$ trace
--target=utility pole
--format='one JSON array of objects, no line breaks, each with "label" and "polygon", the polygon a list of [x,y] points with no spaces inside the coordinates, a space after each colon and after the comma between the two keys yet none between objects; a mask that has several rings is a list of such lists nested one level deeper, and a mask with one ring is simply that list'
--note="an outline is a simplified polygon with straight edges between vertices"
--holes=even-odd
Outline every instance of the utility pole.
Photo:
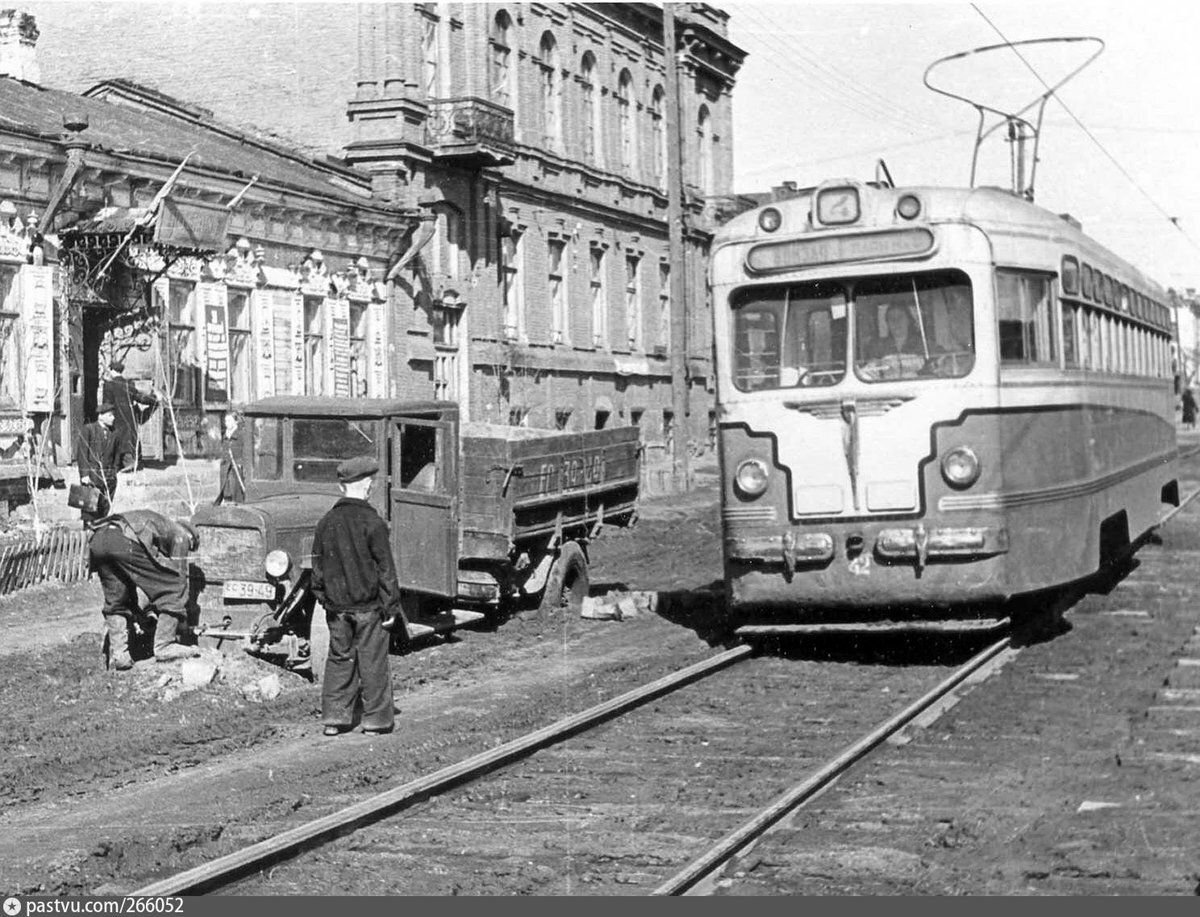
[{"label": "utility pole", "polygon": [[681,115],[674,3],[664,2],[662,6],[664,63],[666,74],[665,110],[667,155],[667,186],[668,258],[670,274],[670,353],[673,423],[672,454],[672,475],[674,492],[685,492],[689,486],[688,441],[687,316],[686,254],[684,247],[684,223],[682,170]]}]

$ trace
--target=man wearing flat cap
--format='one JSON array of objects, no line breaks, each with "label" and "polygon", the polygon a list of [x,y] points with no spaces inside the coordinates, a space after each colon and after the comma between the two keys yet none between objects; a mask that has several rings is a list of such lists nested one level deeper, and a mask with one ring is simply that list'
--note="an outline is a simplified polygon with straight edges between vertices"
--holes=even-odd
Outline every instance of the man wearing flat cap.
[{"label": "man wearing flat cap", "polygon": [[140,509],[109,516],[96,522],[89,544],[89,561],[101,582],[104,598],[103,612],[108,638],[110,668],[127,671],[133,664],[129,651],[130,628],[139,625],[138,589],[144,593],[157,618],[154,628],[153,657],[162,663],[200,654],[198,650],[181,642],[187,630],[188,554],[199,546],[199,532],[189,521],[171,519],[153,510]]},{"label": "man wearing flat cap", "polygon": [[89,528],[93,523],[109,514],[111,503],[116,491],[118,462],[117,441],[113,432],[114,422],[114,406],[110,403],[103,403],[98,406],[96,420],[83,426],[78,438],[76,452],[81,484],[96,488],[99,492],[98,504],[94,512],[81,508],[81,516],[85,528]]},{"label": "man wearing flat cap", "polygon": [[139,411],[134,405],[142,405],[151,408],[159,402],[156,394],[144,394],[129,380],[124,377],[124,362],[115,358],[109,363],[110,377],[103,385],[102,400],[113,405],[115,410],[114,434],[117,440],[118,471],[132,471],[136,467],[138,448]]},{"label": "man wearing flat cap", "polygon": [[382,734],[394,729],[394,710],[389,658],[390,635],[383,622],[395,615],[399,627],[404,627],[400,607],[400,592],[392,556],[388,527],[368,500],[379,466],[374,458],[362,456],[346,460],[336,468],[342,496],[316,525],[312,549],[312,589],[328,617],[329,649],[322,687],[322,715],[325,735],[332,736],[352,730],[357,705],[361,699],[363,733]]}]

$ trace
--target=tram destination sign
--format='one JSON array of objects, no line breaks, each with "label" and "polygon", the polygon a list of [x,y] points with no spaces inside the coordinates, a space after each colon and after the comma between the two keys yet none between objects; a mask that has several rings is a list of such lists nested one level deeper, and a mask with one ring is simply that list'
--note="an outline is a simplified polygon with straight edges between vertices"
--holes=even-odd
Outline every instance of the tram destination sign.
[{"label": "tram destination sign", "polygon": [[896,258],[924,254],[934,248],[934,237],[930,229],[914,228],[842,235],[819,238],[806,238],[759,244],[750,249],[746,262],[748,270],[755,273],[772,273],[825,264]]}]

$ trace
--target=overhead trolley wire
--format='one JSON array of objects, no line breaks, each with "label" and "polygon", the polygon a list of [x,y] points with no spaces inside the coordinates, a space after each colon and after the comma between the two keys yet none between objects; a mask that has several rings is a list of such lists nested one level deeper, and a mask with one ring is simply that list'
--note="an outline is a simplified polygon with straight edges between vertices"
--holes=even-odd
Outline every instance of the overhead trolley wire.
[{"label": "overhead trolley wire", "polygon": [[1129,182],[1173,227],[1179,231],[1192,247],[1200,251],[1200,246],[1180,224],[1177,217],[1173,217],[1156,201],[1149,194],[1095,136],[1057,93],[1054,93],[1038,71],[992,20],[975,3],[971,3],[972,7],[1009,47],[1045,89],[1051,93],[1059,104],[1081,130]]}]

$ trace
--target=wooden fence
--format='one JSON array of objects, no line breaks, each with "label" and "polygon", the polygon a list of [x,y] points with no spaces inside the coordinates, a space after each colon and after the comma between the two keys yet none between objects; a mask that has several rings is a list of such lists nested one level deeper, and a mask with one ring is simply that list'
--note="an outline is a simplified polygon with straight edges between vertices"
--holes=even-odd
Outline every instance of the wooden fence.
[{"label": "wooden fence", "polygon": [[85,581],[88,576],[88,532],[78,529],[54,528],[38,534],[28,534],[19,539],[0,545],[0,597],[38,583],[48,581],[63,583],[73,583]]}]

